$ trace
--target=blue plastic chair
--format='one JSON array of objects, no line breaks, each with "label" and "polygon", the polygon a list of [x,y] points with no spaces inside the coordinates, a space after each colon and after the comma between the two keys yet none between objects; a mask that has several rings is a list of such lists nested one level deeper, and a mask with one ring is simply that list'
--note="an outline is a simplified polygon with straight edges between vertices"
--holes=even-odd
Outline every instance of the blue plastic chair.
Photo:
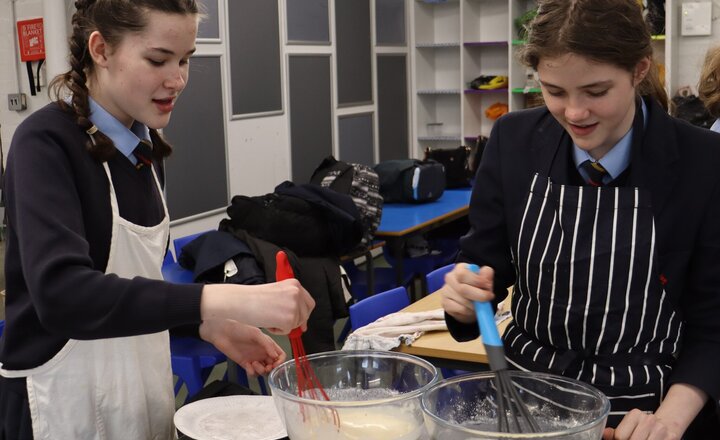
[{"label": "blue plastic chair", "polygon": [[[170,336],[171,363],[172,371],[179,378],[174,387],[176,396],[184,383],[188,392],[187,398],[190,398],[202,389],[214,366],[227,360],[225,355],[210,344],[200,339],[191,337],[180,337]],[[168,251],[165,256],[162,268],[162,273],[165,280],[178,283],[192,283],[194,276],[192,271],[182,268],[174,259],[172,253]],[[243,379],[247,384],[247,376]],[[237,374],[244,374],[243,370]]]},{"label": "blue plastic chair", "polygon": [[[431,255],[424,255],[417,257],[403,257],[402,261],[403,267],[403,277],[409,276],[413,278],[418,277],[424,278],[424,276],[435,268],[435,258]],[[394,268],[396,267],[398,263],[397,259],[387,247],[383,247],[383,256],[388,263]]]},{"label": "blue plastic chair", "polygon": [[194,282],[194,273],[191,271],[180,266],[174,259],[172,253],[168,250],[164,258],[161,270],[164,280],[175,283],[183,284],[192,283]]},{"label": "blue plastic chair", "polygon": [[[170,337],[171,362],[173,373],[179,378],[175,385],[175,394],[177,395],[183,383],[186,385],[189,399],[202,389],[213,367],[227,360],[226,356],[219,351],[212,345],[200,339],[189,337]],[[241,369],[238,373],[244,373]],[[244,381],[247,382],[246,376]]]},{"label": "blue plastic chair", "polygon": [[175,259],[179,260],[180,255],[184,246],[198,237],[210,231],[203,231],[201,232],[192,234],[174,239],[173,244],[175,252]]},{"label": "blue plastic chair", "polygon": [[[444,285],[444,276],[456,266],[452,263],[437,269],[427,274],[426,279],[427,288],[429,293],[433,293],[439,289]],[[444,378],[450,378],[462,374],[470,373],[468,371],[445,368],[441,368],[441,372]]]},{"label": "blue plastic chair", "polygon": [[406,287],[398,287],[387,291],[381,292],[360,301],[350,306],[349,312],[353,330],[357,329],[370,323],[381,317],[400,310],[406,307],[410,304],[408,293]]},{"label": "blue plastic chair", "polygon": [[[211,344],[198,338],[190,337],[180,337],[170,336],[171,363],[172,371],[179,378],[174,387],[176,396],[184,383],[188,392],[187,398],[189,399],[202,389],[209,375],[214,367],[219,364],[227,361],[227,357]],[[165,280],[177,283],[194,283],[194,273],[180,266],[174,259],[172,253],[168,251],[163,259],[162,273]],[[175,249],[178,256],[183,246],[205,232],[202,232],[174,240]],[[249,386],[247,376],[243,368],[237,368],[238,382],[245,386]],[[267,394],[263,381],[259,377],[259,383],[263,394]]]},{"label": "blue plastic chair", "polygon": [[434,270],[426,275],[426,281],[428,292],[429,294],[434,292],[441,288],[444,284],[444,278],[446,274],[452,270],[456,264],[452,263]]},{"label": "blue plastic chair", "polygon": [[[350,289],[353,304],[372,296],[368,294],[368,285],[367,272],[358,268],[351,260],[343,264],[351,284]],[[381,267],[379,268],[375,267],[373,270],[373,292],[383,292],[398,287],[394,268]],[[338,337],[337,342],[342,344],[351,330],[351,324],[348,318]],[[403,281],[403,286],[409,285],[413,280],[412,275],[406,275]]]},{"label": "blue plastic chair", "polygon": [[[431,248],[440,251],[439,255],[434,255],[433,258],[435,262],[435,268],[440,268],[456,261],[459,250],[459,243],[460,237],[441,237],[439,238],[432,238],[429,240]],[[430,292],[429,288],[427,292]]]},{"label": "blue plastic chair", "polygon": [[[351,261],[342,264],[351,282],[350,292],[354,300],[358,301],[373,295],[369,294],[367,273],[366,270],[362,270]],[[391,267],[373,267],[373,292],[382,292],[399,286],[397,284],[395,269]],[[404,276],[403,281],[403,286],[409,286],[413,279],[413,275],[409,274]]]}]

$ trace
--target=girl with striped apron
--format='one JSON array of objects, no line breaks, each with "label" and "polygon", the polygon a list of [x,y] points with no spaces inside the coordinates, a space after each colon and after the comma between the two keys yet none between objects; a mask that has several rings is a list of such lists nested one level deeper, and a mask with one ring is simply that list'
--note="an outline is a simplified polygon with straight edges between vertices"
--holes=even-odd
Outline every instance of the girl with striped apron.
[{"label": "girl with striped apron", "polygon": [[[504,335],[510,361],[518,368],[560,374],[593,384],[610,398],[613,410],[609,424],[617,424],[627,411],[636,408],[654,411],[662,398],[664,379],[669,374],[681,331],[681,323],[663,289],[661,281],[655,277],[655,240],[653,220],[647,193],[637,188],[601,187],[573,187],[555,184],[546,177],[535,175],[525,211],[525,216],[515,255],[518,272],[512,307],[514,319]],[[538,237],[548,237],[546,242],[532,240]]]},{"label": "girl with striped apron", "polygon": [[[168,330],[153,334],[94,340],[71,340],[51,359],[43,365],[29,370],[0,370],[2,376],[8,378],[25,377],[31,414],[33,438],[37,440],[64,439],[138,439],[167,440],[176,438],[173,422],[175,400],[173,388]],[[169,235],[169,218],[165,201],[161,195],[164,217],[158,225],[147,227],[131,223],[120,216],[117,199],[107,162],[103,162],[110,186],[110,197],[113,219],[111,244],[106,271],[125,278],[140,276],[153,279],[162,279],[160,268]],[[152,178],[160,196],[162,191],[153,166],[148,166],[152,171]]]},{"label": "girl with striped apron", "polygon": [[[512,249],[517,275],[512,306],[514,319],[504,334],[508,360],[519,369],[546,372],[572,377],[595,386],[609,397],[613,408],[607,425],[614,426],[633,408],[654,412],[662,400],[666,377],[670,373],[682,331],[682,323],[664,290],[662,277],[658,278],[654,221],[649,191],[631,186],[575,186],[555,183],[544,173],[536,173],[532,179],[522,217],[516,248]],[[635,143],[642,137],[642,112],[639,107],[634,123]]]}]

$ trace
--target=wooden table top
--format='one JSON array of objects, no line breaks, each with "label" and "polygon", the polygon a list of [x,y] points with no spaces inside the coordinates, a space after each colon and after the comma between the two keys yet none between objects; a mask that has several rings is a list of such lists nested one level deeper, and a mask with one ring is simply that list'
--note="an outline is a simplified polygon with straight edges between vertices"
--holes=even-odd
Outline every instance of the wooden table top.
[{"label": "wooden table top", "polygon": [[[474,362],[488,364],[487,354],[480,338],[466,342],[458,342],[454,340],[448,331],[435,331],[425,333],[410,346],[403,344],[395,350],[397,351],[422,357],[429,357],[461,361]],[[419,312],[441,308],[441,294],[433,293],[400,310],[406,312]],[[510,320],[506,319],[497,326],[501,336]]]}]

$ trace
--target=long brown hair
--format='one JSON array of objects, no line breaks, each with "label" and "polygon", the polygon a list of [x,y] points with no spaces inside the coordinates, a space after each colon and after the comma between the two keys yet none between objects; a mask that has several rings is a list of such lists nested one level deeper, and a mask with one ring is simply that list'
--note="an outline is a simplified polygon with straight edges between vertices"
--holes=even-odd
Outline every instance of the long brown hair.
[{"label": "long brown hair", "polygon": [[[650,30],[643,18],[641,8],[636,0],[538,0],[539,7],[537,15],[528,26],[528,42],[518,51],[521,61],[536,70],[541,57],[554,57],[569,53],[580,55],[597,62],[610,64],[633,73],[638,63],[646,57],[652,60],[653,52]],[[637,88],[639,94],[653,96],[667,111],[668,107],[667,94],[659,79],[657,65],[652,61],[649,71]]]},{"label": "long brown hair", "polygon": [[711,115],[716,118],[720,118],[720,47],[712,47],[707,51],[704,63],[702,67],[700,78],[698,85],[698,96],[703,102],[706,108]]},{"label": "long brown hair", "polygon": [[[154,11],[179,14],[200,14],[195,0],[76,0],[75,5],[76,11],[72,18],[72,34],[69,40],[70,52],[69,56],[70,70],[54,78],[50,86],[51,94],[63,109],[74,115],[77,124],[91,135],[86,145],[91,155],[99,161],[106,161],[115,154],[116,149],[111,139],[95,128],[89,118],[90,113],[88,96],[87,79],[94,71],[93,61],[88,52],[88,40],[91,33],[98,30],[110,46],[117,46],[128,32],[141,32],[147,25],[147,11]],[[172,152],[172,148],[155,129],[150,129],[150,135],[153,146],[153,154],[159,158],[166,157]],[[62,98],[65,90],[71,93],[69,104]]]}]

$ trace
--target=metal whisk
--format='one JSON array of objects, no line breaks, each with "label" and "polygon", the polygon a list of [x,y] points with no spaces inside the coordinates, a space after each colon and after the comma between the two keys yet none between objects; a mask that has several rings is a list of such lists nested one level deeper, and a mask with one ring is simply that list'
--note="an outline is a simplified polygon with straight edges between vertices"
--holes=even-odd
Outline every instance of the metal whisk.
[{"label": "metal whisk", "polygon": [[[312,399],[313,400],[324,400],[329,401],[330,399],[313,370],[311,365],[307,358],[303,343],[301,338],[302,334],[302,329],[298,326],[289,333],[289,337],[293,354],[297,377],[298,391],[298,396]],[[283,251],[278,251],[276,255],[276,281],[281,281],[287,279],[294,278],[294,274],[286,253]],[[336,426],[340,426],[339,417],[335,409],[331,410],[333,422]],[[306,418],[304,407],[301,407],[304,421]]]},{"label": "metal whisk", "polygon": [[[475,301],[474,305],[482,339],[491,368],[495,374],[493,381],[496,391],[496,397],[498,420],[498,432],[539,432],[540,428],[534,418],[525,405],[509,374],[502,341],[497,329],[491,304],[487,302],[479,302]],[[468,269],[476,273],[479,272],[479,267],[475,265],[468,265]]]}]

